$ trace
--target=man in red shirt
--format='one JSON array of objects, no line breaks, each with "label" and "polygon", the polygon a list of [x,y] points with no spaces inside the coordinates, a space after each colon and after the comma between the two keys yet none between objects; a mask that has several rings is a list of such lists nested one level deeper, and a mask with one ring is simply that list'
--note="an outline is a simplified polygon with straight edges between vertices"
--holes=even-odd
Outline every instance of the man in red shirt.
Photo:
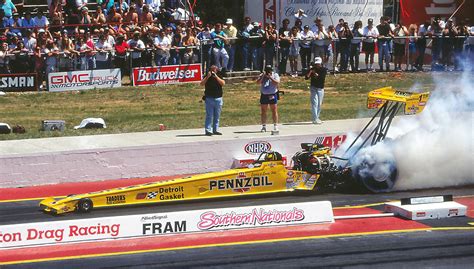
[{"label": "man in red shirt", "polygon": [[114,63],[116,68],[120,68],[122,72],[121,71],[122,77],[123,77],[125,73],[125,70],[127,70],[126,57],[126,53],[129,46],[124,40],[124,36],[120,33],[117,37],[115,45],[115,56]]}]

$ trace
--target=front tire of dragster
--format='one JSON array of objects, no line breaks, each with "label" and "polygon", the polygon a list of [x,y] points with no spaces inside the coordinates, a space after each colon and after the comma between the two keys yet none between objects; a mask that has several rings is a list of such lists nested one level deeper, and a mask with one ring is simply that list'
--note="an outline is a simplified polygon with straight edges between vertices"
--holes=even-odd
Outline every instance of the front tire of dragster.
[{"label": "front tire of dragster", "polygon": [[77,211],[81,213],[89,213],[93,208],[93,203],[91,199],[87,198],[84,198],[80,199],[77,205]]},{"label": "front tire of dragster", "polygon": [[[387,171],[382,168],[384,164],[378,163],[370,165],[371,164],[363,163],[353,170],[353,175],[358,183],[364,188],[369,191],[373,193],[381,193],[390,192],[393,188],[396,182],[398,175],[398,171],[396,167],[393,167]],[[374,172],[369,174],[364,174],[362,171],[367,168]]]}]

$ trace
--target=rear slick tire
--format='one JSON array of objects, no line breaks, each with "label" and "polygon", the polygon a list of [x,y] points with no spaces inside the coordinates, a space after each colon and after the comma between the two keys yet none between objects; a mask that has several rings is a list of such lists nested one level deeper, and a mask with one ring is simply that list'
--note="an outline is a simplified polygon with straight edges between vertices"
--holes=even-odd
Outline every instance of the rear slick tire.
[{"label": "rear slick tire", "polygon": [[81,213],[89,213],[93,208],[93,203],[91,199],[87,198],[83,198],[79,200],[77,208],[77,211]]},{"label": "rear slick tire", "polygon": [[[373,193],[383,193],[392,191],[397,179],[398,173],[397,169],[394,167],[388,168],[382,163],[378,163],[374,165],[368,165],[367,163],[363,163],[354,170],[354,176],[357,182],[363,187],[367,190]],[[368,169],[372,172],[370,174],[361,172],[366,169]]]}]

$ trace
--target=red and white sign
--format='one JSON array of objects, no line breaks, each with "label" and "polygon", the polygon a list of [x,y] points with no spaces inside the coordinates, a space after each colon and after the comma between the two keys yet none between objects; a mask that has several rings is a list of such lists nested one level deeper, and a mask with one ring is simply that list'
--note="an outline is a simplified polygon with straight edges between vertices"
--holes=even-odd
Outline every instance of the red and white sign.
[{"label": "red and white sign", "polygon": [[433,18],[438,16],[443,19],[448,18],[463,4],[459,10],[455,14],[454,18],[458,21],[461,19],[467,18],[474,19],[472,10],[474,10],[474,1],[452,0],[400,0],[400,21],[405,25],[415,24],[419,25],[427,21],[429,21]]},{"label": "red and white sign", "polygon": [[198,210],[155,214],[123,216],[72,220],[19,224],[0,226],[0,250],[8,248],[84,241],[102,240],[146,236],[151,236],[209,231],[263,227],[315,223],[329,223],[334,222],[332,204],[328,201],[311,202],[227,208]]},{"label": "red and white sign", "polygon": [[347,137],[347,135],[336,135],[332,136],[320,136],[316,138],[315,143],[325,145],[323,146],[328,147],[332,149],[336,149],[343,144]]},{"label": "red and white sign", "polygon": [[181,83],[196,82],[200,82],[202,79],[202,73],[201,64],[191,64],[187,65],[173,65],[154,67],[149,67],[133,68],[133,86],[140,86],[162,84]]},{"label": "red and white sign", "polygon": [[56,92],[78,90],[85,90],[99,88],[113,88],[122,86],[121,77],[121,70],[117,68],[118,69],[104,69],[94,70],[74,71],[68,72],[50,73],[48,76],[48,90],[52,92]]}]

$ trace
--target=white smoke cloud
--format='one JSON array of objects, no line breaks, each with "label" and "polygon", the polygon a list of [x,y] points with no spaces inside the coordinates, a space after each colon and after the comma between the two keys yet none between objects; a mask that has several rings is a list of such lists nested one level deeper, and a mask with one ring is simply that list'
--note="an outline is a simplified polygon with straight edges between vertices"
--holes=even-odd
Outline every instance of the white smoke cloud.
[{"label": "white smoke cloud", "polygon": [[[466,184],[474,184],[474,134],[473,130],[474,118],[474,80],[472,70],[465,72],[454,81],[451,75],[448,79],[443,77],[444,73],[434,73],[435,87],[423,112],[414,116],[404,116],[392,124],[391,128],[388,134],[389,140],[361,150],[353,161],[353,165],[359,165],[362,160],[373,162],[377,161],[382,163],[384,167],[376,169],[388,169],[389,164],[395,164],[398,171],[398,179],[395,185],[394,190],[401,190],[466,185]],[[375,170],[362,172],[377,172]]]}]

